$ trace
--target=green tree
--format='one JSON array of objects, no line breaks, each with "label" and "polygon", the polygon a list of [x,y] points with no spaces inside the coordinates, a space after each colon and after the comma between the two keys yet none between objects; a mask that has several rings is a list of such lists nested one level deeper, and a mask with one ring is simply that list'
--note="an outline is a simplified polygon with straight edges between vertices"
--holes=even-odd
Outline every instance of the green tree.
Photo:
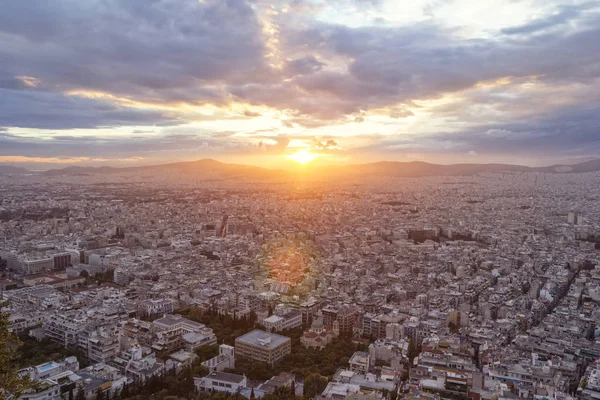
[{"label": "green tree", "polygon": [[326,377],[322,376],[318,373],[314,373],[307,376],[304,381],[304,392],[303,394],[305,399],[312,399],[317,395],[323,392],[323,391],[327,385],[328,381]]},{"label": "green tree", "polygon": [[277,399],[278,400],[294,400],[295,396],[295,393],[293,388],[283,386],[278,388],[277,388],[274,393]]},{"label": "green tree", "polygon": [[[24,377],[19,375],[19,366],[16,360],[16,353],[17,349],[21,344],[17,336],[13,335],[8,331],[9,321],[9,313],[4,312],[0,312],[0,398],[7,398],[14,397],[18,398],[26,389],[33,387],[28,375]],[[8,305],[8,302],[0,302],[0,311],[4,307]]]},{"label": "green tree", "polygon": [[456,334],[459,332],[459,327],[453,322],[449,322],[448,325],[449,329],[451,333]]},{"label": "green tree", "polygon": [[418,355],[417,353],[417,349],[413,340],[409,340],[408,357],[411,364],[412,366],[413,359]]},{"label": "green tree", "polygon": [[198,357],[198,360],[201,362],[207,361],[207,360],[216,356],[219,354],[219,347],[216,345],[203,345],[195,349],[195,352]]}]

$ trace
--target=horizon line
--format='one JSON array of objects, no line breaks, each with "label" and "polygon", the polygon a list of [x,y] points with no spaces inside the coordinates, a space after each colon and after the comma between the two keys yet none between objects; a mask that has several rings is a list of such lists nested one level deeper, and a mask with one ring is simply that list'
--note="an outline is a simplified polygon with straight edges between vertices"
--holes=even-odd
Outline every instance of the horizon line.
[{"label": "horizon line", "polygon": [[[523,164],[496,162],[469,162],[447,163],[440,163],[421,160],[402,161],[394,160],[381,160],[369,162],[343,163],[329,163],[317,161],[306,164],[301,164],[290,161],[286,163],[286,166],[277,168],[244,163],[220,161],[214,158],[205,158],[189,160],[175,161],[169,161],[145,164],[139,164],[127,166],[116,166],[108,164],[96,165],[82,164],[61,166],[58,162],[55,167],[44,169],[33,169],[21,166],[18,164],[27,164],[27,161],[17,162],[0,163],[0,167],[7,167],[20,168],[32,172],[45,172],[55,170],[62,170],[72,168],[92,168],[96,169],[107,168],[119,169],[140,168],[146,168],[198,162],[206,161],[210,161],[225,165],[234,165],[258,168],[273,171],[305,169],[311,169],[315,167],[337,167],[382,164],[382,163],[405,164],[412,164],[419,163],[442,166],[469,165],[503,165],[516,167],[535,168],[545,168],[561,166],[573,166],[593,161],[600,160],[600,156],[591,156],[582,161],[567,164],[558,162],[536,166]],[[40,161],[39,164],[52,164],[51,162],[45,163]]]}]

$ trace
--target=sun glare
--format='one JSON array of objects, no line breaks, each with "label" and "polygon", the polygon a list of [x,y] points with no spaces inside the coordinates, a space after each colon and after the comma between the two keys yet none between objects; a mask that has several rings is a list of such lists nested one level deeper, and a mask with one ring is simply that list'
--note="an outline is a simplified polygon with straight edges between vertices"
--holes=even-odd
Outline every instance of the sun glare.
[{"label": "sun glare", "polygon": [[286,156],[286,158],[300,164],[306,164],[312,161],[318,157],[320,155],[311,153],[309,150],[304,149],[298,151],[293,154]]}]

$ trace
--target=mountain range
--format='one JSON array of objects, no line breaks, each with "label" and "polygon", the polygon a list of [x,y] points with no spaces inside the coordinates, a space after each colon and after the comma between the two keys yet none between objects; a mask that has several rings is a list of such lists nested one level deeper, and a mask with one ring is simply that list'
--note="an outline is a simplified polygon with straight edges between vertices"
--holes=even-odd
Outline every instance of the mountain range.
[{"label": "mountain range", "polygon": [[[533,167],[505,164],[460,164],[442,165],[418,161],[412,162],[382,162],[336,166],[318,166],[319,175],[323,178],[336,178],[346,176],[359,177],[415,177],[438,176],[467,176],[481,173],[502,172],[512,173],[519,172],[568,173],[600,172],[600,158],[576,164],[561,164],[544,167]],[[185,174],[195,174],[199,178],[210,178],[233,179],[237,178],[254,179],[263,179],[284,178],[293,172],[288,171],[269,169],[253,166],[225,163],[210,159],[146,166],[141,166],[120,168],[107,166],[95,167],[86,167],[74,166],[44,171],[31,171],[24,168],[5,165],[0,165],[0,174],[22,175],[27,174],[39,174],[45,176],[110,174],[131,172],[152,173],[175,172]]]}]

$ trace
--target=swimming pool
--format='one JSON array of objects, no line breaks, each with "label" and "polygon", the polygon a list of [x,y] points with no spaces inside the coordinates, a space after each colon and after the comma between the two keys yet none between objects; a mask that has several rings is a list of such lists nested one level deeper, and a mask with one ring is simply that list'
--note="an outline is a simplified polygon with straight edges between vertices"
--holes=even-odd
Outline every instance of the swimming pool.
[{"label": "swimming pool", "polygon": [[55,364],[53,363],[48,363],[50,364],[46,364],[39,367],[37,368],[42,372],[44,372],[49,370],[55,368]]}]

